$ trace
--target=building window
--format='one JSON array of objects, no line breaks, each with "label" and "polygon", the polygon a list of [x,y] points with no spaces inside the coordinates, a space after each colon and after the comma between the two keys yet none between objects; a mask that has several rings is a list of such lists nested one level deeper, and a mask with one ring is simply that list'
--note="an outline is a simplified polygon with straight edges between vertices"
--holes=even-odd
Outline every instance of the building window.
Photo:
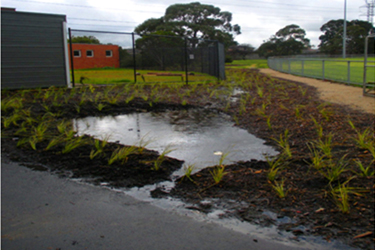
[{"label": "building window", "polygon": [[106,57],[112,57],[112,50],[106,50]]},{"label": "building window", "polygon": [[81,51],[79,50],[74,50],[73,53],[74,57],[81,57]]},{"label": "building window", "polygon": [[89,57],[94,57],[94,51],[92,50],[87,50],[86,52],[86,56]]}]

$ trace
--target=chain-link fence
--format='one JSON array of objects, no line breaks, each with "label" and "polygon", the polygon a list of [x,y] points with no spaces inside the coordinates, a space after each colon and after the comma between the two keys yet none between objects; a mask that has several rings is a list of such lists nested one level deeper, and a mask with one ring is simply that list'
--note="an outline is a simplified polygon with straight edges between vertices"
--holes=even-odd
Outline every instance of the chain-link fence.
[{"label": "chain-link fence", "polygon": [[[305,76],[319,79],[330,80],[356,85],[363,85],[364,73],[364,61],[363,56],[361,57],[348,59],[330,58],[268,58],[268,64],[271,69],[291,74]],[[366,70],[366,76],[367,82],[375,83],[375,68],[371,67]],[[369,64],[375,65],[374,55],[367,60],[368,65]]]},{"label": "chain-link fence", "polygon": [[216,41],[192,39],[177,36],[145,35],[141,36],[134,33],[111,32],[80,30],[69,29],[69,49],[71,74],[73,83],[90,84],[112,84],[130,82],[167,82],[182,81],[187,83],[193,81],[215,81],[218,79],[225,79],[225,63],[224,48],[222,44]]}]

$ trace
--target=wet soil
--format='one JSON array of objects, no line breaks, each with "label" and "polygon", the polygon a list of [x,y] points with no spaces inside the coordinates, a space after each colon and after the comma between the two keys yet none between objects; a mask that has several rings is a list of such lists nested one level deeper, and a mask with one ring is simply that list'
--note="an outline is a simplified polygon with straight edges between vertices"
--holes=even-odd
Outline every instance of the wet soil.
[{"label": "wet soil", "polygon": [[[374,115],[356,111],[347,106],[327,103],[320,100],[316,88],[300,83],[275,79],[262,75],[257,70],[243,69],[229,71],[228,78],[234,82],[241,75],[243,92],[238,97],[245,101],[229,102],[222,91],[226,87],[216,84],[198,86],[193,93],[192,86],[184,86],[177,90],[159,87],[157,95],[148,85],[135,91],[127,89],[115,103],[103,99],[104,108],[99,109],[93,98],[89,98],[82,102],[83,93],[76,90],[68,90],[60,97],[73,96],[63,105],[57,105],[49,98],[40,94],[42,90],[31,91],[25,94],[18,91],[2,91],[2,99],[17,96],[23,99],[23,110],[27,110],[35,120],[50,116],[55,121],[91,116],[117,115],[137,112],[160,111],[196,108],[212,109],[232,115],[234,125],[245,129],[282,151],[281,147],[276,141],[288,129],[292,158],[283,160],[283,167],[278,173],[276,180],[283,180],[287,193],[285,198],[279,198],[272,187],[276,183],[269,181],[267,175],[271,166],[265,161],[251,160],[225,166],[225,175],[219,183],[215,184],[211,174],[213,169],[205,169],[193,175],[190,179],[186,177],[179,179],[175,188],[168,193],[161,188],[152,192],[153,197],[174,196],[192,204],[191,208],[207,213],[211,211],[213,206],[204,202],[208,199],[231,206],[226,216],[236,218],[265,226],[276,225],[282,230],[291,231],[297,241],[299,236],[312,235],[322,236],[328,241],[336,239],[352,246],[364,249],[374,249],[374,177],[363,177],[352,173],[360,171],[353,160],[361,160],[364,165],[374,169],[373,157],[369,150],[358,147],[353,139],[358,133],[348,124],[348,118],[355,126],[357,131],[374,130]],[[27,121],[21,118],[8,127],[4,128],[4,119],[16,112],[11,108],[2,111],[2,155],[35,169],[43,169],[73,178],[83,178],[95,184],[116,187],[140,187],[169,179],[172,172],[180,168],[184,164],[180,160],[167,157],[162,162],[159,170],[154,167],[160,156],[157,152],[145,149],[137,149],[125,159],[109,164],[108,160],[115,150],[124,147],[116,143],[108,143],[99,157],[90,160],[90,154],[94,148],[94,139],[84,136],[82,145],[67,153],[61,153],[66,144],[59,144],[46,151],[50,140],[44,139],[38,142],[34,151],[28,144],[16,146],[27,135],[19,128]],[[322,127],[322,138],[328,138],[332,133],[332,160],[344,158],[348,170],[343,172],[336,181],[329,182],[319,171],[311,167],[311,143],[318,140],[318,124]],[[357,192],[350,193],[350,212],[343,214],[338,207],[330,194],[331,187],[335,187],[349,180],[347,186],[355,188]],[[276,218],[264,216],[263,211],[270,211],[277,214],[277,218],[291,218],[286,223],[279,223]],[[99,92],[105,93],[105,87],[97,87],[95,93],[87,88],[85,96]],[[120,87],[113,87],[110,93],[120,93]],[[50,134],[56,134],[56,128],[50,128],[46,131]],[[127,99],[132,91],[139,97]],[[43,104],[50,104],[48,112]]]}]

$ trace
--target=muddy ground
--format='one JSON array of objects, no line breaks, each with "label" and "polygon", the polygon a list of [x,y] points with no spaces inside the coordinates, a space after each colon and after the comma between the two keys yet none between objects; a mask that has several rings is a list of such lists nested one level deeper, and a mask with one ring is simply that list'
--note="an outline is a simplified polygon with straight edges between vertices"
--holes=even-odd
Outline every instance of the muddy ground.
[{"label": "muddy ground", "polygon": [[[251,160],[225,166],[225,175],[217,185],[211,175],[212,169],[205,169],[189,178],[180,178],[175,188],[169,194],[162,189],[158,189],[152,192],[153,197],[173,196],[189,202],[190,208],[208,213],[221,204],[230,212],[224,215],[264,226],[277,225],[280,230],[291,231],[295,236],[295,240],[304,235],[319,235],[328,241],[336,239],[352,246],[364,249],[374,249],[374,177],[363,177],[353,173],[360,171],[353,160],[361,160],[364,165],[374,169],[373,157],[368,149],[358,147],[354,139],[358,134],[348,123],[349,118],[359,132],[369,128],[372,132],[375,124],[373,114],[357,111],[345,106],[320,101],[316,88],[301,83],[268,78],[255,70],[246,69],[229,72],[228,78],[236,81],[239,74],[244,84],[240,87],[246,92],[246,98],[238,94],[238,99],[247,101],[228,102],[228,98],[223,98],[223,87],[216,84],[204,85],[202,91],[191,90],[191,86],[185,86],[176,92],[169,89],[160,88],[157,95],[147,86],[137,90],[138,97],[127,99],[130,93],[123,93],[117,102],[101,101],[106,106],[100,110],[92,97],[82,102],[82,93],[77,92],[63,105],[55,105],[50,98],[40,94],[41,90],[22,94],[18,91],[2,91],[2,100],[14,96],[21,96],[23,101],[22,110],[28,110],[35,119],[50,115],[55,121],[90,116],[114,115],[141,112],[197,108],[212,109],[232,115],[234,126],[238,126],[261,138],[281,151],[282,147],[273,139],[278,139],[288,129],[292,157],[283,160],[283,167],[278,173],[276,181],[284,180],[286,198],[279,198],[272,186],[276,182],[271,182],[267,177],[270,167],[266,161]],[[17,146],[22,139],[33,133],[32,129],[27,133],[19,128],[27,119],[20,118],[10,126],[4,127],[5,118],[15,113],[14,109],[10,108],[2,111],[2,154],[35,170],[46,170],[72,178],[86,178],[90,183],[99,184],[104,182],[113,187],[139,187],[169,179],[172,172],[182,167],[183,161],[166,157],[157,170],[154,163],[160,158],[158,152],[137,149],[125,159],[109,165],[108,160],[116,149],[123,146],[108,142],[103,153],[91,160],[90,155],[93,149],[94,140],[89,137],[83,137],[83,144],[67,153],[62,153],[66,144],[60,143],[46,151],[50,139],[39,140],[34,151],[27,143]],[[317,131],[320,125],[323,139],[328,137],[332,132],[332,159],[344,159],[347,170],[341,174],[337,180],[330,182],[318,171],[311,166],[311,143],[319,139]],[[335,203],[330,193],[331,187],[336,187],[347,180],[350,187],[356,188],[356,192],[350,193],[350,213],[342,213]],[[86,91],[85,96],[93,95],[97,92],[105,92],[103,87],[99,87],[94,91]],[[217,198],[218,205],[205,202],[209,198]],[[277,218],[266,215],[263,211],[270,211],[277,214]],[[56,134],[56,129],[48,128],[49,134]],[[41,103],[52,105],[48,110]],[[76,90],[68,90],[62,97]],[[120,91],[115,87],[113,93]]]}]

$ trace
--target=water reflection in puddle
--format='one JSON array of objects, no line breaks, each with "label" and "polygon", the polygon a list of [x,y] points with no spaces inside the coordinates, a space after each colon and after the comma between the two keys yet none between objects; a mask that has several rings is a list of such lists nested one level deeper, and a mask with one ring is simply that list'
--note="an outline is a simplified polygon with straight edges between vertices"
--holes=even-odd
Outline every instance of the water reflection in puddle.
[{"label": "water reflection in puddle", "polygon": [[[214,165],[218,163],[222,154],[229,153],[225,159],[224,164],[240,161],[247,161],[253,159],[264,160],[264,154],[271,155],[276,155],[278,152],[269,146],[264,145],[264,141],[248,133],[246,130],[234,127],[228,116],[220,113],[199,109],[193,110],[171,111],[159,113],[138,113],[126,115],[99,117],[89,117],[75,120],[75,127],[79,134],[86,134],[91,135],[97,138],[103,138],[108,137],[110,141],[117,141],[122,144],[129,145],[138,145],[144,142],[149,142],[146,148],[156,150],[160,153],[168,146],[176,149],[167,155],[184,161],[186,165],[194,165],[197,171],[205,167]],[[184,174],[183,169],[174,174],[180,176]]]},{"label": "water reflection in puddle", "polygon": [[[239,161],[247,161],[252,159],[264,160],[264,155],[275,155],[279,152],[264,144],[264,141],[250,134],[245,130],[233,126],[228,116],[220,113],[201,109],[194,110],[183,110],[158,113],[137,113],[126,115],[99,117],[89,117],[75,120],[74,125],[79,135],[86,134],[99,138],[127,145],[138,145],[148,141],[146,148],[161,152],[169,145],[176,150],[167,155],[185,161],[185,166],[194,164],[196,171],[206,167],[218,164],[222,153],[229,153],[228,157],[224,160],[224,164]],[[224,206],[214,206],[211,212],[207,214],[196,210],[186,209],[190,205],[173,198],[153,199],[149,193],[157,188],[167,191],[174,187],[174,182],[166,181],[152,185],[148,185],[141,188],[123,189],[116,189],[143,201],[149,202],[159,207],[189,216],[199,220],[218,223],[233,230],[261,238],[279,241],[291,246],[306,249],[352,249],[346,245],[335,242],[328,244],[319,237],[299,237],[298,242],[290,242],[295,237],[292,233],[279,231],[276,226],[263,227],[231,218],[220,218],[228,212]],[[292,223],[292,218],[277,218],[275,214],[265,210],[263,214],[281,223]],[[172,174],[173,179],[183,175],[185,170],[181,169]],[[215,204],[215,200],[207,200],[208,203]],[[101,185],[106,186],[106,182]]]}]

